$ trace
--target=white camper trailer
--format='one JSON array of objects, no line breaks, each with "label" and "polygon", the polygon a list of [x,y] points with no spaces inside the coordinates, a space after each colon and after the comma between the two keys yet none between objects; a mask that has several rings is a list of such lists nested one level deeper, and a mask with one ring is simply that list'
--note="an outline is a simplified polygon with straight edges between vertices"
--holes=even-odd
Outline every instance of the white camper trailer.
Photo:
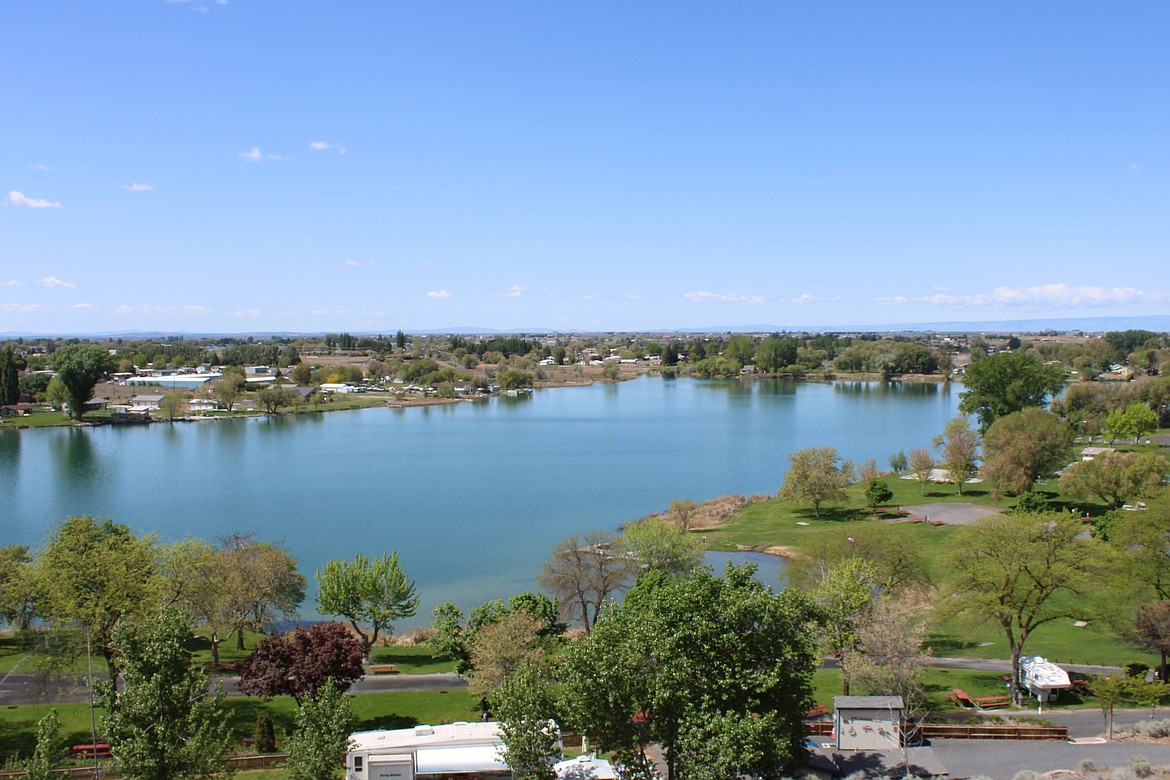
[{"label": "white camper trailer", "polygon": [[477,723],[461,723],[434,726],[422,725],[409,729],[358,732],[351,735],[347,759],[347,780],[444,780],[452,778],[460,780],[477,780],[481,778],[511,778],[511,773],[501,757],[502,739],[498,724],[493,722]]},{"label": "white camper trailer", "polygon": [[1040,656],[1020,658],[1019,684],[1031,695],[1036,697],[1040,703],[1041,709],[1044,702],[1056,701],[1059,690],[1071,687],[1071,681],[1066,671],[1060,667]]}]

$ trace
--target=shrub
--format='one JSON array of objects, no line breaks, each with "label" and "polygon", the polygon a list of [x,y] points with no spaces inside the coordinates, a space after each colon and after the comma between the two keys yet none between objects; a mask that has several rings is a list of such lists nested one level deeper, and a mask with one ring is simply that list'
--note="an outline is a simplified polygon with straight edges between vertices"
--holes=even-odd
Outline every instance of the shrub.
[{"label": "shrub", "polygon": [[267,754],[276,752],[276,741],[274,725],[271,717],[265,715],[261,715],[256,718],[255,724],[254,741],[253,747],[256,753],[261,754]]},{"label": "shrub", "polygon": [[1170,737],[1170,720],[1164,719],[1160,720],[1149,720],[1139,721],[1128,727],[1125,732],[1138,736],[1156,739]]},{"label": "shrub", "polygon": [[1137,777],[1142,778],[1150,777],[1153,773],[1153,769],[1148,759],[1139,754],[1132,757],[1129,762],[1128,767]]},{"label": "shrub", "polygon": [[1150,668],[1148,664],[1138,661],[1130,661],[1123,664],[1125,676],[1129,678],[1134,678],[1143,677]]}]

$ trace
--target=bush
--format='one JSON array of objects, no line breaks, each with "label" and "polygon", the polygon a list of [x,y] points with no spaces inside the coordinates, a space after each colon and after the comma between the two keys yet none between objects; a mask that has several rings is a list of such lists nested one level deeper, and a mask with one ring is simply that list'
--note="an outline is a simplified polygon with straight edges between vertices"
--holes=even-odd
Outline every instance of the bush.
[{"label": "bush", "polygon": [[271,717],[265,715],[261,715],[256,718],[255,724],[254,741],[253,747],[256,753],[261,754],[267,754],[276,752],[276,741],[274,725]]},{"label": "bush", "polygon": [[1147,664],[1139,661],[1130,661],[1123,664],[1125,676],[1129,678],[1135,678],[1144,677],[1151,667]]},{"label": "bush", "polygon": [[1139,721],[1126,728],[1124,732],[1137,736],[1158,739],[1170,737],[1170,720],[1163,719],[1161,720],[1149,720]]},{"label": "bush", "polygon": [[1137,777],[1142,778],[1150,777],[1153,773],[1153,769],[1148,759],[1139,754],[1132,757],[1129,762],[1128,767]]}]

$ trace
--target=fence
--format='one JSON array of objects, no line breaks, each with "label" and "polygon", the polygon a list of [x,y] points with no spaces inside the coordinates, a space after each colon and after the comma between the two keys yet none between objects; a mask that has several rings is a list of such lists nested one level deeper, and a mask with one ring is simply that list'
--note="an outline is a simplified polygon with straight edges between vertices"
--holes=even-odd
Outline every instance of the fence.
[{"label": "fence", "polygon": [[[916,742],[922,739],[980,739],[1041,740],[1068,740],[1068,727],[1045,727],[1021,725],[976,725],[922,724],[910,729],[908,735],[909,742]],[[832,735],[833,723],[826,721],[806,722],[806,729],[810,736],[828,736]]]}]

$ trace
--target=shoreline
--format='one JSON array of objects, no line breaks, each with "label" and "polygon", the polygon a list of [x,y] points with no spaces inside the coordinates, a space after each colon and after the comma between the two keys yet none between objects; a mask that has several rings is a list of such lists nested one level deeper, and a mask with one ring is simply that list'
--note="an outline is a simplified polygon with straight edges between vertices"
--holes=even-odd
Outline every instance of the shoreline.
[{"label": "shoreline", "polygon": [[[381,403],[334,408],[326,404],[315,408],[279,412],[272,414],[256,411],[218,415],[182,415],[170,420],[155,418],[129,423],[114,423],[108,420],[85,420],[78,422],[64,417],[60,423],[35,425],[21,424],[19,417],[0,420],[0,431],[67,427],[80,428],[113,425],[151,425],[161,423],[194,422],[245,419],[257,417],[280,417],[319,413],[351,411],[374,408],[407,408],[451,405],[468,402],[476,402],[493,396],[477,396],[472,398],[445,398],[427,397],[407,399],[388,399]],[[949,384],[952,380],[951,376],[911,374],[886,379],[877,373],[835,374],[834,373],[798,376],[793,374],[751,374],[712,380],[686,375],[675,377],[700,381],[726,381],[732,379],[751,382],[767,379],[784,379],[797,382],[823,383],[844,382],[905,382],[919,384]],[[627,373],[614,380],[588,379],[565,379],[539,380],[532,385],[533,390],[588,387],[598,383],[617,384],[647,376],[657,375],[663,379],[661,370],[654,368]]]}]

